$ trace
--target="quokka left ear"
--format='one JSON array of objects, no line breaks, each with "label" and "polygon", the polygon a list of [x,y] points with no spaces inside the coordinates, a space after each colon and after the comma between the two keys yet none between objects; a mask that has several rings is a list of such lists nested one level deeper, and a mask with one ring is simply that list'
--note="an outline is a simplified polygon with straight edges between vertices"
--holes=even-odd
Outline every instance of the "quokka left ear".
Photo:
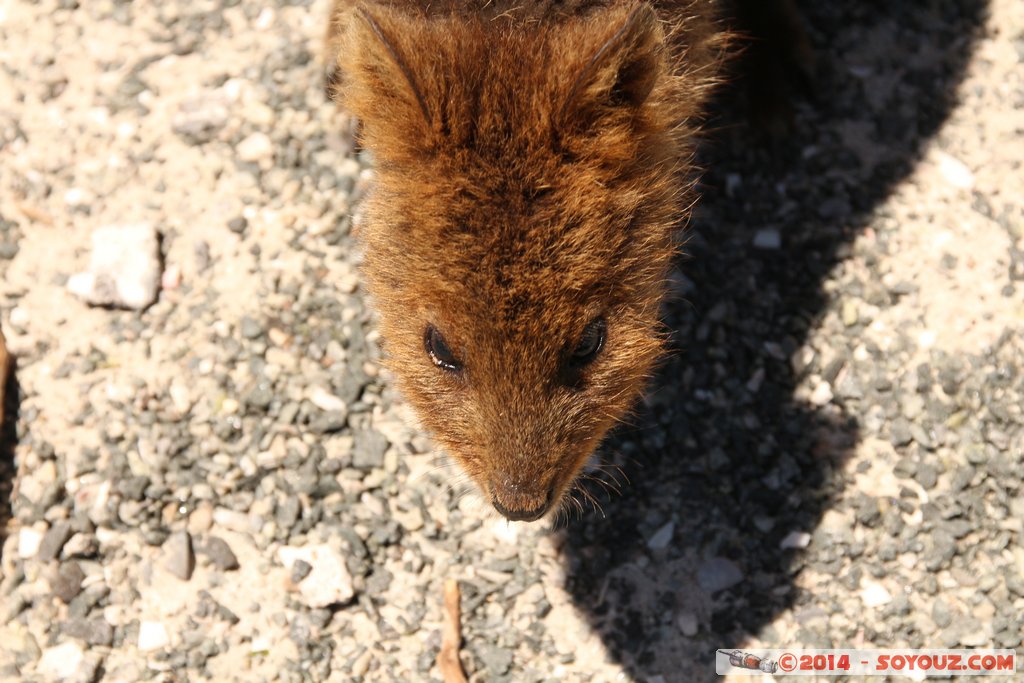
[{"label": "quokka left ear", "polygon": [[607,24],[611,30],[598,34],[602,38],[591,50],[591,55],[580,70],[570,90],[562,111],[563,122],[588,118],[610,108],[638,108],[648,99],[664,67],[665,35],[654,9],[648,3],[641,3],[627,12],[617,9],[603,10],[587,21],[596,24]]},{"label": "quokka left ear", "polygon": [[335,20],[345,24],[336,41],[338,66],[341,72],[338,86],[339,102],[362,121],[364,133],[372,136],[377,131],[384,138],[392,137],[393,131],[402,131],[404,139],[422,144],[432,137],[432,115],[419,82],[415,49],[408,37],[415,34],[410,18],[384,7],[354,6]]}]

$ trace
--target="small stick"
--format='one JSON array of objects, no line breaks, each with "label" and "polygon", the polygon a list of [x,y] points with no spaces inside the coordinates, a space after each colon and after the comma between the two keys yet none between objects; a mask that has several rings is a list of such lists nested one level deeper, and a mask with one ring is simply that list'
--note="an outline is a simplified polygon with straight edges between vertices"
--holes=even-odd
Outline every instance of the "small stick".
[{"label": "small stick", "polygon": [[458,582],[454,579],[447,579],[444,584],[443,610],[444,615],[441,647],[437,657],[437,664],[440,669],[444,683],[466,683],[467,680],[463,671],[459,655],[461,640],[460,609],[460,593]]}]

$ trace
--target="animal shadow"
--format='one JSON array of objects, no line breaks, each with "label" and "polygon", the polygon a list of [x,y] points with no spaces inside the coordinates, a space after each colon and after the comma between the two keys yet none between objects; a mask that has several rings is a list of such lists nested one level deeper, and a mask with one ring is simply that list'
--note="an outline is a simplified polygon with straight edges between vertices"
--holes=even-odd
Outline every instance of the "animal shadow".
[{"label": "animal shadow", "polygon": [[[807,351],[805,342],[829,304],[822,284],[832,268],[850,255],[852,243],[897,181],[906,176],[949,113],[987,6],[978,0],[937,0],[905,3],[873,2],[803,3],[802,9],[818,60],[813,102],[796,100],[794,128],[768,145],[744,124],[743,87],[723,94],[700,163],[707,171],[702,182],[702,201],[689,227],[676,285],[682,296],[666,308],[673,349],[632,425],[620,429],[605,447],[606,459],[621,466],[622,495],[605,496],[603,511],[569,521],[563,534],[568,590],[614,657],[635,680],[713,681],[715,648],[740,647],[752,634],[781,648],[784,635],[773,633],[771,624],[781,611],[814,604],[793,582],[808,560],[799,533],[812,534],[842,487],[840,468],[859,440],[858,420],[837,401],[800,399],[794,390],[810,372],[831,381],[839,366]],[[819,571],[840,567],[835,551],[815,549]],[[839,647],[845,634],[830,634]]]},{"label": "animal shadow", "polygon": [[9,370],[6,380],[3,408],[0,412],[4,417],[0,422],[0,546],[5,541],[8,533],[8,524],[11,512],[11,500],[16,470],[14,456],[15,446],[17,442],[17,428],[21,398],[21,390],[17,378],[17,359],[13,356],[9,360]]}]

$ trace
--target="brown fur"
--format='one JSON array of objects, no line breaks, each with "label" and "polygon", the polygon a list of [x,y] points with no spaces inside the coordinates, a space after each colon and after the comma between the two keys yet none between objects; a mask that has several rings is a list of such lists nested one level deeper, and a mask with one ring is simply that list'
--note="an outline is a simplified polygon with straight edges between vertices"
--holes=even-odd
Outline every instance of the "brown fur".
[{"label": "brown fur", "polygon": [[[693,201],[690,163],[699,113],[718,72],[724,40],[711,0],[665,0],[652,5],[631,0],[507,0],[354,2],[337,0],[327,43],[340,68],[339,101],[362,122],[362,143],[375,154],[377,178],[362,230],[366,251],[365,276],[377,306],[391,370],[424,424],[492,500],[513,511],[543,507],[550,488],[557,503],[608,430],[632,407],[664,346],[659,310],[674,249],[673,235]],[[559,382],[559,365],[597,314],[607,319],[607,343],[577,387]],[[424,350],[426,325],[437,326],[465,367],[457,376],[435,367]]]}]

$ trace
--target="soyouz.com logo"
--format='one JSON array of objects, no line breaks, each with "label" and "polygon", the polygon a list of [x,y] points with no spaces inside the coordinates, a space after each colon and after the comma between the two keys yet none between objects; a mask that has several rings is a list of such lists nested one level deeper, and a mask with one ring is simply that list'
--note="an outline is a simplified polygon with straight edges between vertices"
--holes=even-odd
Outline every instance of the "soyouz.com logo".
[{"label": "soyouz.com logo", "polygon": [[1016,650],[972,649],[962,650],[925,649],[848,650],[800,649],[775,649],[771,650],[743,649],[719,649],[716,653],[716,673],[720,675],[826,676],[831,675],[888,676],[894,675],[920,677],[924,676],[1005,675],[1017,673]]}]

